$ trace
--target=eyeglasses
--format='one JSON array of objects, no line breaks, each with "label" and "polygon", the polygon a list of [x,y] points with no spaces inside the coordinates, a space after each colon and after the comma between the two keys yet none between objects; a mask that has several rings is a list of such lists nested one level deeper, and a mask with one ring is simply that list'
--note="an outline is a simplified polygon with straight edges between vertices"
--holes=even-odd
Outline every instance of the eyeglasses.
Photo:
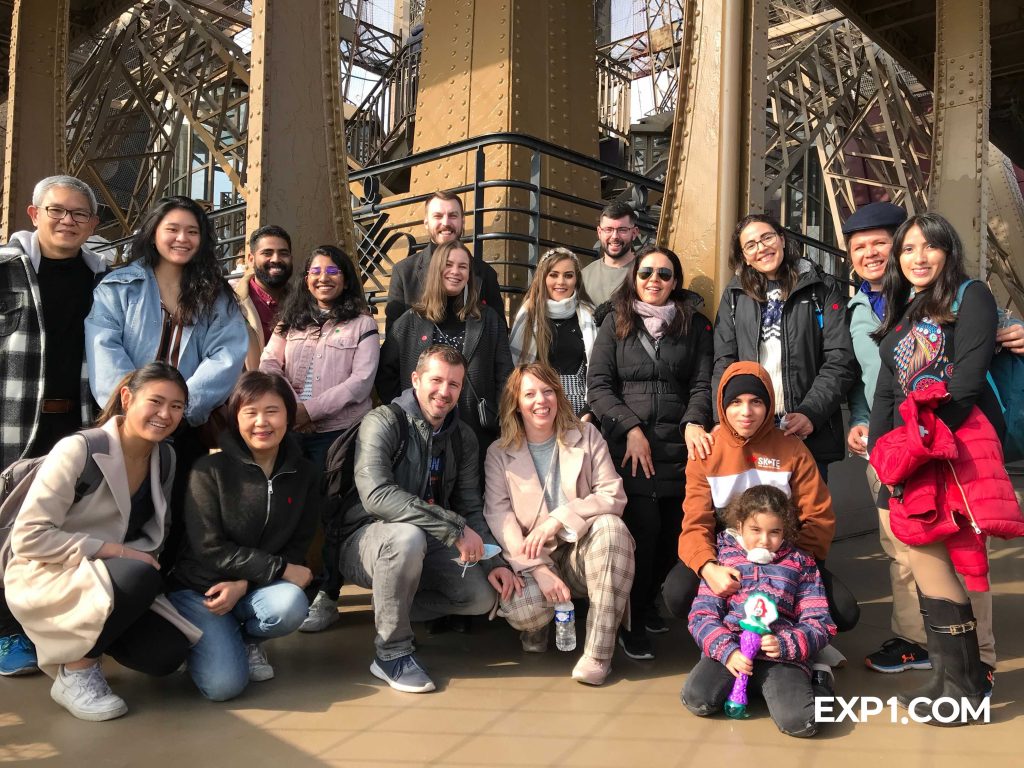
[{"label": "eyeglasses", "polygon": [[673,279],[673,272],[670,268],[660,267],[656,269],[651,267],[642,267],[638,269],[637,274],[638,278],[642,280],[648,280],[656,273],[660,280],[668,282]]},{"label": "eyeglasses", "polygon": [[751,255],[757,252],[759,246],[770,247],[775,244],[779,236],[775,231],[764,233],[759,239],[749,241],[741,247],[744,254]]},{"label": "eyeglasses", "polygon": [[332,265],[323,268],[316,266],[309,268],[307,274],[315,277],[319,276],[323,273],[329,276],[337,276],[341,271],[339,267]]},{"label": "eyeglasses", "polygon": [[600,234],[609,235],[616,234],[623,238],[630,236],[635,227],[621,227],[617,228],[611,227],[598,227]]},{"label": "eyeglasses", "polygon": [[79,223],[86,223],[92,219],[94,214],[90,211],[84,210],[73,210],[67,209],[61,206],[46,206],[44,210],[49,218],[58,221],[62,220],[65,216],[69,214],[74,222]]}]

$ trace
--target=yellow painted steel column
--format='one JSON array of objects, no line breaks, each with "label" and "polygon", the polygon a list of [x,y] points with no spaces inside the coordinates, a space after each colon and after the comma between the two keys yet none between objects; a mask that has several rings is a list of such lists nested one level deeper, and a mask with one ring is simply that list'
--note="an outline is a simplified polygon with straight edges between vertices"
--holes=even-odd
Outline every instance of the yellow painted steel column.
[{"label": "yellow painted steel column", "polygon": [[988,275],[985,254],[987,239],[987,190],[984,181],[989,146],[988,133],[990,90],[989,0],[962,2],[958,0],[936,0],[935,120],[932,151],[933,167],[930,182],[929,205],[949,219],[963,240],[968,275],[983,279]]},{"label": "yellow painted steel column", "polygon": [[[588,2],[550,3],[543,0],[431,0],[427,3],[413,151],[425,151],[463,139],[502,132],[526,134],[594,158],[599,153],[593,5]],[[419,194],[471,184],[475,173],[474,155],[470,153],[413,169],[410,193]],[[598,174],[571,169],[565,162],[544,159],[541,169],[541,185],[558,191],[596,200],[600,197]],[[485,150],[486,177],[530,181],[531,152],[501,144]],[[485,230],[526,234],[530,225],[528,215],[498,210],[483,217]],[[527,208],[529,191],[497,187],[486,190],[485,207]],[[543,212],[568,219],[597,222],[597,212],[546,197]],[[525,262],[527,245],[485,242],[484,257],[490,261]],[[587,234],[586,242],[572,243],[581,233],[555,224],[542,223],[540,237],[569,245],[592,245],[596,237]],[[528,271],[519,267],[495,265],[503,282],[524,285]],[[472,195],[465,194],[463,203],[472,208]]]},{"label": "yellow painted steel column", "polygon": [[765,67],[768,26],[767,1],[687,0],[684,6],[684,36],[679,69],[679,92],[673,126],[665,193],[657,241],[679,253],[689,288],[701,294],[713,312],[729,278],[728,259],[733,227],[742,214],[763,208]]},{"label": "yellow painted steel column", "polygon": [[279,224],[291,233],[297,257],[305,256],[317,244],[338,243],[353,259],[357,258],[345,159],[344,119],[341,111],[338,4],[336,0],[256,0],[253,4],[252,25],[253,37],[246,181],[246,220],[248,233],[268,223]]},{"label": "yellow painted steel column", "polygon": [[69,10],[69,0],[16,0],[14,7],[9,62],[10,77],[4,158],[3,212],[0,228],[4,242],[13,231],[30,228],[30,221],[26,212],[34,185],[41,178],[63,172],[66,166],[65,145],[65,91]]}]

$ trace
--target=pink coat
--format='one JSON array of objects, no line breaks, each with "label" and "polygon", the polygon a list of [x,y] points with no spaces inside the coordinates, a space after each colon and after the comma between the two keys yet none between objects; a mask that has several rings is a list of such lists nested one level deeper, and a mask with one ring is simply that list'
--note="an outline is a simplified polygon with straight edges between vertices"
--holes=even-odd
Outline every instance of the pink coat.
[{"label": "pink coat", "polygon": [[308,371],[313,368],[312,397],[303,402],[317,433],[344,429],[358,422],[372,408],[371,394],[380,356],[380,342],[376,324],[367,314],[339,324],[329,320],[323,327],[312,326],[302,329],[290,329],[285,337],[275,331],[263,352],[260,363],[260,371],[281,375],[289,382],[298,398],[303,391]]},{"label": "pink coat", "polygon": [[617,471],[604,439],[593,425],[584,422],[582,432],[572,428],[558,443],[560,486],[567,500],[565,505],[549,510],[544,499],[541,482],[525,439],[518,448],[503,448],[498,441],[489,446],[486,459],[486,486],[484,515],[490,529],[503,550],[505,557],[516,573],[544,564],[552,565],[551,554],[558,542],[548,542],[538,559],[527,559],[522,554],[523,543],[527,534],[551,515],[562,523],[567,534],[577,540],[585,535],[596,517],[606,514],[621,516],[626,504],[626,498],[621,477]]},{"label": "pink coat", "polygon": [[934,408],[948,396],[945,384],[940,382],[925,389],[911,392],[899,409],[905,425],[892,430],[877,441],[869,459],[882,483],[902,487],[902,496],[893,495],[889,502],[891,526],[896,537],[911,547],[945,540],[955,570],[964,575],[968,590],[988,591],[986,535],[1008,538],[1024,536],[1024,519],[1003,462],[1002,447],[996,432],[976,406],[955,433],[935,415]]}]

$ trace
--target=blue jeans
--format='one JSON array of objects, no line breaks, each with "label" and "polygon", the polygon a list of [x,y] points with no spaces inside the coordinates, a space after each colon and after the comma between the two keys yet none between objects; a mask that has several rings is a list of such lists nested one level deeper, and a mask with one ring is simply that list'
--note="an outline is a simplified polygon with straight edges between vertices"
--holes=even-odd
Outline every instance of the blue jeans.
[{"label": "blue jeans", "polygon": [[191,590],[172,591],[168,596],[178,612],[203,632],[202,639],[189,651],[188,668],[192,679],[205,697],[215,701],[224,701],[239,695],[249,682],[247,644],[253,641],[283,636],[295,631],[307,615],[308,601],[302,589],[290,582],[278,581],[266,586],[251,590],[226,614],[218,616],[208,611],[203,593]]}]

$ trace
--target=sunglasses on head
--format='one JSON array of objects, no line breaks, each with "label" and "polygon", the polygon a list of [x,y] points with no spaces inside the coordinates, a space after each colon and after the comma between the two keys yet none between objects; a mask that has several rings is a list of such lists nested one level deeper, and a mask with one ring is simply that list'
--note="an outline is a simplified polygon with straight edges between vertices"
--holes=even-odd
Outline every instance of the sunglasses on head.
[{"label": "sunglasses on head", "polygon": [[647,267],[642,267],[637,270],[637,275],[640,279],[645,280],[651,278],[653,274],[657,273],[658,277],[663,281],[670,281],[673,277],[673,272],[670,268],[662,267],[657,268]]},{"label": "sunglasses on head", "polygon": [[327,275],[334,276],[340,274],[340,268],[336,266],[332,265],[322,268],[318,266],[310,267],[308,270],[308,274],[314,276],[319,276],[322,272]]}]

